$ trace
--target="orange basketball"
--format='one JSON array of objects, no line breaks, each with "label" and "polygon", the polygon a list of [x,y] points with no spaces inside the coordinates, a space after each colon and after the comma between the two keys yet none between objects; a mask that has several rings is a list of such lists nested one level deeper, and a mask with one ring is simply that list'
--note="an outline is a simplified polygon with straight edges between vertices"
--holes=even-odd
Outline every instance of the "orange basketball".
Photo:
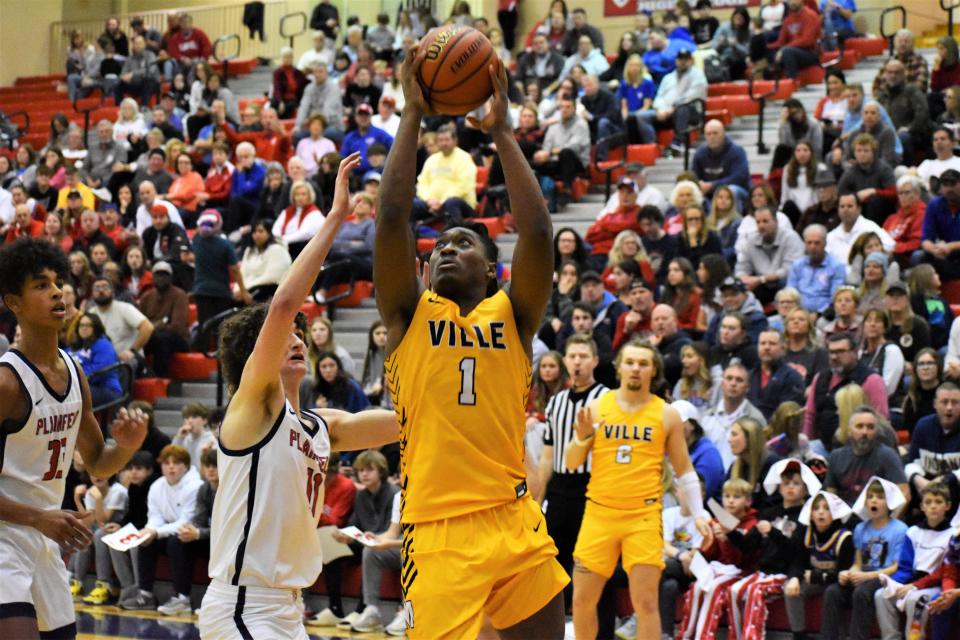
[{"label": "orange basketball", "polygon": [[470,27],[450,25],[433,29],[425,35],[421,43],[426,49],[426,56],[419,70],[418,78],[426,100],[436,112],[449,115],[462,115],[482,105],[494,93],[488,67],[497,57],[490,42],[482,33]]}]

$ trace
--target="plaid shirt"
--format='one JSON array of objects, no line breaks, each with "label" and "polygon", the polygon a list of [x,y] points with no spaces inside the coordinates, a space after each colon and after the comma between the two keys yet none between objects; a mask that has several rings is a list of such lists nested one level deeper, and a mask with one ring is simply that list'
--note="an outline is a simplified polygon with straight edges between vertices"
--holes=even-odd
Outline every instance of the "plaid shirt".
[{"label": "plaid shirt", "polygon": [[883,69],[885,68],[886,62],[894,58],[899,60],[904,64],[906,80],[907,84],[914,84],[923,94],[927,93],[929,84],[929,69],[927,61],[920,55],[914,51],[912,51],[905,56],[895,56],[886,60],[878,72],[873,83],[873,92],[874,96],[883,90]]}]

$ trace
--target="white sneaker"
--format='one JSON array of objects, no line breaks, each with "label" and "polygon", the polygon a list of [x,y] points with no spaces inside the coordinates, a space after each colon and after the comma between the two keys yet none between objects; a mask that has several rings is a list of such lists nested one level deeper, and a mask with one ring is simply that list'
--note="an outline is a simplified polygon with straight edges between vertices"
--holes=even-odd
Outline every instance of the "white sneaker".
[{"label": "white sneaker", "polygon": [[378,608],[373,605],[368,605],[353,624],[351,626],[351,631],[360,633],[371,632],[382,632],[384,629]]},{"label": "white sneaker", "polygon": [[635,614],[630,616],[631,617],[625,619],[621,625],[615,631],[615,636],[623,640],[635,640],[637,635],[637,623]]},{"label": "white sneaker", "polygon": [[329,607],[324,609],[305,622],[306,626],[335,626],[343,619],[335,615]]},{"label": "white sneaker", "polygon": [[192,608],[190,600],[188,596],[181,594],[177,594],[171,598],[164,604],[156,608],[160,613],[167,616],[187,614],[188,615],[192,613]]},{"label": "white sneaker", "polygon": [[393,619],[385,628],[385,632],[390,636],[401,637],[405,636],[406,626],[406,620],[404,610],[399,610]]},{"label": "white sneaker", "polygon": [[347,615],[337,623],[337,628],[347,630],[351,629],[353,624],[359,619],[361,614],[355,611]]}]

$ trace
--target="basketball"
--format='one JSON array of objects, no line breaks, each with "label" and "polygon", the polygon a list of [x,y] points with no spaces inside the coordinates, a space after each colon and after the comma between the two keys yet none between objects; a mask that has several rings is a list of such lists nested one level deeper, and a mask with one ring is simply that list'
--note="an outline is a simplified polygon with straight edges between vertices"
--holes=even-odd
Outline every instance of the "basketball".
[{"label": "basketball", "polygon": [[421,42],[426,49],[426,56],[419,70],[418,79],[424,93],[424,98],[436,112],[448,115],[462,115],[483,104],[493,94],[493,85],[487,68],[496,57],[493,47],[487,38],[479,31],[470,27],[456,26],[445,26],[436,28],[427,33]]}]

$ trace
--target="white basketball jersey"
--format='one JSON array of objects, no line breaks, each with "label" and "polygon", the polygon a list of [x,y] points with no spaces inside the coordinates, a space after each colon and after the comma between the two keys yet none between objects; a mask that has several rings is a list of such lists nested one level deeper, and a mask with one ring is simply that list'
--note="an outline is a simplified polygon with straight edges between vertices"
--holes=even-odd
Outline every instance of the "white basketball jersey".
[{"label": "white basketball jersey", "polygon": [[65,392],[61,395],[51,388],[39,371],[17,350],[11,349],[0,357],[0,366],[10,367],[21,383],[21,389],[30,406],[30,414],[22,424],[0,425],[0,496],[46,510],[60,508],[64,495],[66,475],[72,463],[82,410],[82,390],[77,365],[63,350],[58,350],[67,367],[68,376]]},{"label": "white basketball jersey", "polygon": [[303,410],[299,418],[289,403],[285,402],[284,407],[270,431],[261,442],[244,450],[232,451],[220,444],[218,455],[219,484],[212,513],[209,573],[211,578],[232,585],[290,589],[310,587],[321,572],[323,562],[320,543],[316,530],[324,503],[324,482],[330,450],[330,441],[326,422],[318,415]]}]

